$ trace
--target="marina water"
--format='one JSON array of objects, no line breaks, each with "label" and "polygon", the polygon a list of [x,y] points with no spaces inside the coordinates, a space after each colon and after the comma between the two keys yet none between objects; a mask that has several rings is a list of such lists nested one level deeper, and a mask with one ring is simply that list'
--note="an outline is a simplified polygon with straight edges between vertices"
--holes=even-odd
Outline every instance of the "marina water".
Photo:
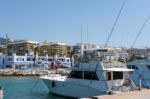
[{"label": "marina water", "polygon": [[50,93],[47,87],[39,77],[0,77],[0,83],[1,83],[3,87],[4,95],[3,99],[67,99],[67,98],[55,95]]}]

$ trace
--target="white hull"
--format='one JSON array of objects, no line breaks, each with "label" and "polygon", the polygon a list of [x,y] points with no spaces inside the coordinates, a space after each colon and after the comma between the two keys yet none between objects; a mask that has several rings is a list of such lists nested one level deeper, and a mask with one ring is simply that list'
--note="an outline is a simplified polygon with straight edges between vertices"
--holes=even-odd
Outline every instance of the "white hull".
[{"label": "white hull", "polygon": [[107,93],[106,91],[104,92],[103,90],[103,92],[94,88],[88,87],[90,86],[75,84],[76,83],[67,82],[59,81],[55,81],[54,80],[55,84],[53,87],[52,84],[53,80],[47,79],[43,79],[43,80],[46,84],[48,87],[50,91],[51,92],[59,95],[71,97],[88,97],[92,96],[103,95]]}]

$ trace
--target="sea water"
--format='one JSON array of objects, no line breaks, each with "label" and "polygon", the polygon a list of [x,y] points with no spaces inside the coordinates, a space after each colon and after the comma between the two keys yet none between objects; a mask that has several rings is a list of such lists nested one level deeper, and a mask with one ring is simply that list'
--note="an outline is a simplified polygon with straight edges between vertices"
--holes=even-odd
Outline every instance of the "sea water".
[{"label": "sea water", "polygon": [[55,95],[50,93],[49,90],[42,80],[38,77],[0,77],[0,83],[3,87],[3,92],[4,94],[3,99],[67,99],[67,98]]}]

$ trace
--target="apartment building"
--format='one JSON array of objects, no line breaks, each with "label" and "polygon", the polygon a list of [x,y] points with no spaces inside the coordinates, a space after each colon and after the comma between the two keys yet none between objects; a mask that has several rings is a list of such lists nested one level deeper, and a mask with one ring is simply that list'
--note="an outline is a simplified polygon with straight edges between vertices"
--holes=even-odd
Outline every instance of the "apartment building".
[{"label": "apartment building", "polygon": [[18,55],[25,55],[23,54],[28,53],[33,52],[33,54],[35,49],[39,43],[35,41],[27,40],[18,40],[20,41],[15,41],[11,43],[9,43],[7,47],[8,53],[9,54],[16,53]]}]

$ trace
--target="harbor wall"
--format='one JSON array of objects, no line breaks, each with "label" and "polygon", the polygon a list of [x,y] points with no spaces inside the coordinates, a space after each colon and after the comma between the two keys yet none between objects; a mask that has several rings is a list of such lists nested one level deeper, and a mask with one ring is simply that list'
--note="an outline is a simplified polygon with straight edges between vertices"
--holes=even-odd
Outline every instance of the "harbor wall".
[{"label": "harbor wall", "polygon": [[42,75],[47,74],[47,72],[40,70],[21,70],[7,69],[0,69],[0,76],[38,76]]}]

